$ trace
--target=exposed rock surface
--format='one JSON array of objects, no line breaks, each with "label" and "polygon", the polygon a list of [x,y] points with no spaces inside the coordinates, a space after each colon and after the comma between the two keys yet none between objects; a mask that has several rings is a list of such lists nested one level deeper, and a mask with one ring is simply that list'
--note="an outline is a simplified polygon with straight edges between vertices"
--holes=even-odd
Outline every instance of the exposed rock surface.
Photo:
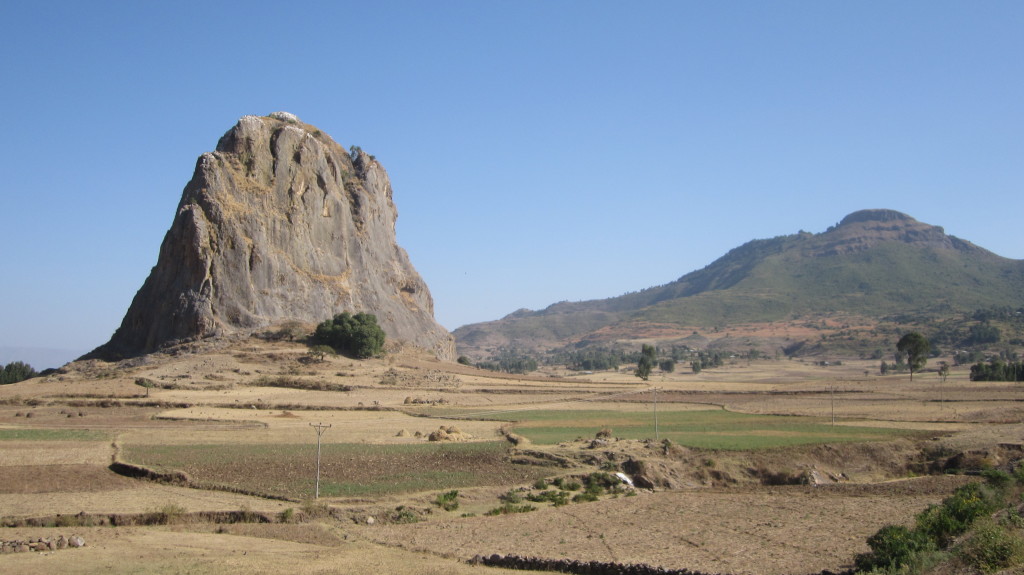
[{"label": "exposed rock surface", "polygon": [[388,174],[374,157],[354,147],[351,154],[320,130],[299,121],[294,115],[280,112],[265,117],[245,116],[221,138],[215,151],[199,157],[192,179],[185,188],[173,222],[161,246],[158,260],[111,340],[85,357],[115,359],[152,352],[166,345],[201,338],[253,332],[290,321],[318,323],[342,311],[373,313],[389,337],[431,350],[441,359],[454,360],[453,337],[433,319],[433,300],[425,284],[396,240],[395,225],[397,215]]}]

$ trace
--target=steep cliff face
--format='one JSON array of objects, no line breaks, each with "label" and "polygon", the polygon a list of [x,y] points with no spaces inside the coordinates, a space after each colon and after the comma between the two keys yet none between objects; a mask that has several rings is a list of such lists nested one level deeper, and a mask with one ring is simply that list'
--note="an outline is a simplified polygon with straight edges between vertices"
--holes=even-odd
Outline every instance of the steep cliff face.
[{"label": "steep cliff face", "polygon": [[395,238],[397,213],[387,172],[373,157],[358,149],[350,153],[318,129],[280,111],[268,117],[245,116],[221,138],[215,151],[199,157],[192,180],[185,187],[175,218],[162,244],[157,264],[134,299],[122,323],[109,342],[89,355],[94,357],[115,358],[151,352],[167,344],[193,339],[248,332],[295,320],[316,324],[342,311],[374,313],[387,335],[433,351],[440,359],[455,359],[452,335],[433,320],[433,301],[428,289]]}]

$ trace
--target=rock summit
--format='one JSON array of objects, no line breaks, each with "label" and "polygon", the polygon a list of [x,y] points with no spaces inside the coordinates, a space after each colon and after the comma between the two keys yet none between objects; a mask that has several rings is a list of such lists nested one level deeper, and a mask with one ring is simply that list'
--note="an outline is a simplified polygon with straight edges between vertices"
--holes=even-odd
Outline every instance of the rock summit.
[{"label": "rock summit", "polygon": [[350,153],[323,132],[284,111],[265,116],[245,116],[220,139],[215,151],[200,155],[192,179],[184,189],[175,218],[162,243],[157,262],[110,341],[86,356],[111,360],[153,352],[165,346],[210,337],[249,333],[290,322],[318,323],[342,311],[374,313],[388,336],[429,350],[442,359],[454,360],[453,337],[433,319],[433,300],[426,285],[395,238],[397,213],[388,174],[374,157],[354,146]]}]

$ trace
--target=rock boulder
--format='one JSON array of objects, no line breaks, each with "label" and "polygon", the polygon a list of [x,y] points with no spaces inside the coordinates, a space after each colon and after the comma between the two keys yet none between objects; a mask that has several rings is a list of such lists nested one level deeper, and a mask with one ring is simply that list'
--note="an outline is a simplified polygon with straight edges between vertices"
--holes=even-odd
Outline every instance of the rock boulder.
[{"label": "rock boulder", "polygon": [[395,238],[396,209],[388,174],[374,157],[353,146],[351,153],[315,127],[303,123],[291,114],[279,112],[263,117],[245,116],[220,139],[215,151],[200,155],[191,181],[185,187],[172,224],[161,245],[158,260],[111,340],[84,357],[111,360],[149,353],[168,345],[212,337],[250,333],[291,322],[318,323],[342,311],[374,313],[388,337],[430,350],[441,359],[454,360],[454,338],[433,319],[433,301],[428,288]]}]

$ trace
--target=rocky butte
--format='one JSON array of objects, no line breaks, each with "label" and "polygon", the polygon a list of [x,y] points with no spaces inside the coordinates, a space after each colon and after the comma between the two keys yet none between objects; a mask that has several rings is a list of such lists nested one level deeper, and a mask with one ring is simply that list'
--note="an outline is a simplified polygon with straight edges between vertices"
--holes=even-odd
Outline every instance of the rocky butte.
[{"label": "rocky butte", "polygon": [[318,323],[342,311],[373,313],[388,336],[431,351],[441,359],[454,360],[454,338],[433,319],[433,300],[426,285],[397,241],[395,230],[397,215],[388,174],[374,157],[356,148],[350,153],[324,133],[286,112],[276,112],[267,117],[245,116],[219,140],[216,151],[200,155],[192,179],[184,189],[175,218],[162,243],[158,260],[110,341],[85,356],[111,360],[153,352],[165,346],[203,338],[249,333],[291,321]]}]

